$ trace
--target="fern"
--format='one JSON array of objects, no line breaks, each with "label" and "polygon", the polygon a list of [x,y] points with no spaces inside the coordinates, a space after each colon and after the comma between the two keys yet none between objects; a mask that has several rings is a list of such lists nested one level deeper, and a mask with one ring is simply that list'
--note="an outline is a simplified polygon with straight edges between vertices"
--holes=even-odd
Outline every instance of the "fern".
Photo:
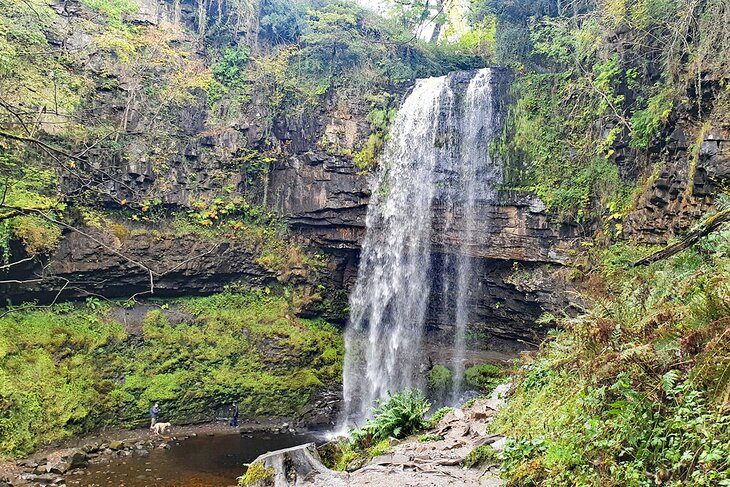
[{"label": "fern", "polygon": [[352,431],[351,435],[354,442],[362,447],[366,447],[390,437],[403,438],[423,428],[424,424],[424,418],[431,406],[420,391],[411,389],[394,394],[388,393],[387,400],[378,401],[372,411],[373,417],[366,422],[362,428]]},{"label": "fern", "polygon": [[661,379],[660,382],[662,390],[666,393],[672,395],[676,392],[676,385],[680,376],[680,372],[676,369],[672,369],[664,374]]}]

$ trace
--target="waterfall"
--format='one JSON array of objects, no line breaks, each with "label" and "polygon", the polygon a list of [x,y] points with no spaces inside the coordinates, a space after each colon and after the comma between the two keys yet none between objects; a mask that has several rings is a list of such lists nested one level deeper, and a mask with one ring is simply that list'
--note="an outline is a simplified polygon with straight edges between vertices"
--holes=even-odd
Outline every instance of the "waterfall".
[{"label": "waterfall", "polygon": [[[492,202],[495,185],[501,181],[501,169],[490,160],[488,148],[498,127],[490,68],[419,80],[400,108],[380,160],[380,167],[372,182],[373,189],[366,219],[367,232],[363,244],[357,280],[350,301],[350,319],[345,336],[346,348],[344,372],[345,424],[360,423],[376,399],[407,387],[423,387],[425,380],[422,346],[433,284],[439,281],[444,304],[443,315],[455,325],[453,345],[453,398],[461,390],[464,373],[464,355],[467,325],[470,321],[469,298],[475,279],[470,257],[476,231],[485,221],[477,221],[479,206]],[[437,242],[441,242],[446,254],[436,264]]]}]

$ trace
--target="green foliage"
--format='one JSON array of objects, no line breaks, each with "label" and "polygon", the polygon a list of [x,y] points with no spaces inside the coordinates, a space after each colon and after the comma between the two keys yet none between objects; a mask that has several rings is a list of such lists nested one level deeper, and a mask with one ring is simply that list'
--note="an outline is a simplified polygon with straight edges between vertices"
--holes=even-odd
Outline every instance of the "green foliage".
[{"label": "green foliage", "polygon": [[729,286],[730,268],[728,230],[723,230],[667,260],[637,269],[628,264],[649,251],[622,243],[603,252],[598,266],[606,285],[587,314],[562,321],[566,331],[554,333],[535,360],[521,367],[516,392],[505,409],[498,413],[495,428],[516,439],[509,441],[504,452],[503,472],[513,485],[689,485],[706,486],[730,484],[730,417],[723,406],[730,397],[730,343],[726,338],[730,330]]},{"label": "green foliage", "polygon": [[489,464],[493,465],[500,464],[500,460],[498,454],[491,445],[482,445],[472,450],[462,462],[462,466],[468,468],[473,468]]},{"label": "green foliage", "polygon": [[369,123],[372,131],[361,150],[354,155],[353,160],[356,166],[362,170],[371,169],[377,165],[377,158],[384,146],[390,126],[395,119],[397,111],[394,105],[394,97],[386,92],[381,93],[383,94],[371,97],[371,109],[367,117]]},{"label": "green foliage", "polygon": [[665,90],[652,97],[648,101],[647,108],[634,112],[630,121],[632,132],[632,137],[631,142],[632,146],[640,148],[648,148],[652,139],[667,120],[673,108],[673,94],[670,90]]},{"label": "green foliage", "polygon": [[106,19],[108,27],[119,29],[124,27],[124,18],[128,15],[137,13],[139,9],[139,5],[130,0],[81,0],[82,4],[101,13]]},{"label": "green foliage", "polygon": [[214,78],[227,87],[236,88],[242,88],[246,82],[246,74],[245,69],[250,59],[250,50],[247,48],[225,48],[220,58],[212,67],[212,71]]},{"label": "green foliage", "polygon": [[[575,113],[575,83],[568,73],[527,75],[515,82],[514,89],[518,99],[510,116],[513,133],[502,149],[509,162],[506,177],[507,184],[520,189],[525,189],[537,194],[558,219],[584,221],[602,214],[609,204],[623,208],[630,204],[631,186],[620,179],[617,167],[605,156],[610,149],[597,145],[594,132],[597,118],[605,116],[610,107],[603,97],[586,101],[585,110]],[[613,61],[601,65],[596,74],[605,90],[611,91],[614,84],[615,65]],[[583,79],[581,83],[596,82]]]},{"label": "green foliage", "polygon": [[436,441],[440,441],[444,440],[444,436],[436,434],[425,434],[418,437],[418,441],[422,443]]},{"label": "green foliage", "polygon": [[55,249],[61,237],[61,228],[57,225],[49,222],[45,219],[41,217],[32,215],[15,217],[8,222],[12,237],[20,241],[28,255],[33,257],[50,253],[51,251]]},{"label": "green foliage", "polygon": [[452,382],[452,371],[447,367],[437,363],[428,373],[427,380],[429,390],[435,393],[441,393],[450,389]]},{"label": "green foliage", "polygon": [[[0,320],[0,456],[28,454],[37,444],[85,432],[101,426],[137,424],[145,419],[151,403],[160,402],[164,419],[173,423],[211,418],[219,407],[237,400],[242,416],[289,416],[300,410],[316,392],[341,381],[343,348],[342,339],[337,329],[321,321],[302,320],[292,317],[288,300],[263,291],[238,294],[228,292],[202,298],[191,298],[164,303],[159,310],[149,312],[144,319],[141,335],[130,341],[124,328],[110,317],[110,306],[92,298],[84,306],[58,305],[50,310],[15,310]],[[188,316],[183,322],[171,325],[165,308],[173,308],[177,316]]]},{"label": "green foliage", "polygon": [[502,370],[499,366],[491,364],[479,364],[466,369],[464,377],[467,384],[488,394],[498,385],[503,381],[502,374]]},{"label": "green foliage", "polygon": [[378,402],[372,411],[372,417],[359,429],[352,431],[351,435],[353,442],[361,447],[367,447],[373,444],[386,440],[390,437],[401,438],[410,435],[423,428],[425,415],[431,407],[430,403],[425,399],[420,391],[412,389],[393,394],[389,393],[387,399]]},{"label": "green foliage", "polygon": [[267,38],[271,40],[273,44],[288,44],[295,43],[301,34],[304,13],[299,2],[295,2],[288,0],[264,0],[260,3],[261,13],[261,18],[260,23],[263,31]]},{"label": "green foliage", "polygon": [[[355,99],[367,100],[415,78],[445,73],[453,69],[480,67],[484,63],[473,51],[484,47],[488,34],[473,38],[470,47],[447,44],[440,45],[426,44],[414,39],[412,33],[396,22],[386,20],[352,2],[341,0],[332,2],[295,4],[282,0],[268,0],[262,4],[262,25],[266,36],[282,46],[269,54],[255,59],[250,68],[251,92],[262,95],[267,102],[267,119],[271,121],[280,116],[298,116],[315,107],[325,97],[351,101]],[[392,116],[395,104],[372,108],[385,111],[385,118],[373,113],[373,135],[357,155],[358,166],[368,167],[372,165],[385,139],[387,122]],[[374,118],[384,118],[381,123]]]},{"label": "green foliage", "polygon": [[363,466],[366,462],[378,456],[386,454],[390,449],[390,439],[386,438],[376,443],[370,443],[364,447],[352,439],[345,439],[338,442],[336,447],[338,451],[334,458],[334,463],[332,458],[327,459],[323,459],[323,462],[335,470],[342,471]]},{"label": "green foliage", "polygon": [[442,407],[437,410],[433,413],[429,419],[424,422],[424,428],[427,429],[435,428],[438,424],[446,415],[455,409],[451,407]]},{"label": "green foliage", "polygon": [[[472,8],[476,18],[497,18],[496,49],[498,61],[516,64],[519,78],[512,89],[517,102],[511,107],[501,152],[507,163],[506,186],[537,193],[557,220],[584,222],[615,214],[624,214],[632,204],[631,187],[636,181],[622,181],[616,162],[625,159],[628,146],[648,156],[663,139],[659,136],[673,120],[672,112],[682,93],[691,93],[698,78],[724,79],[729,72],[717,64],[711,57],[727,58],[730,47],[719,38],[720,23],[730,15],[727,8],[714,3],[691,6],[677,0],[642,0],[634,3],[612,0],[564,5],[554,1],[534,2],[530,0],[474,0]],[[688,41],[680,46],[676,42],[676,32],[684,32]],[[632,156],[632,160],[641,161],[644,156]],[[705,43],[713,38],[714,48]]]}]

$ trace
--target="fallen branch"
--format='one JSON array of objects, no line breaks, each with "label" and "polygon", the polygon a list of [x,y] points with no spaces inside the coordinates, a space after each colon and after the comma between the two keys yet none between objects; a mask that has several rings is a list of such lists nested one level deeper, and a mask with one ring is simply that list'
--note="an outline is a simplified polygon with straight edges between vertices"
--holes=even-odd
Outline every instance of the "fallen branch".
[{"label": "fallen branch", "polygon": [[720,228],[725,223],[730,221],[730,207],[713,215],[699,225],[679,241],[664,248],[637,261],[632,265],[635,267],[648,265],[653,263],[670,257],[692,246],[704,237]]}]

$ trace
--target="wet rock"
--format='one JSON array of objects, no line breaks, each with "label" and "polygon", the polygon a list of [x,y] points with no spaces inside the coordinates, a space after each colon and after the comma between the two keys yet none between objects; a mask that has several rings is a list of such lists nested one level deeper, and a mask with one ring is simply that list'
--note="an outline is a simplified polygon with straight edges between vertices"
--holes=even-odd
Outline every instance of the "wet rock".
[{"label": "wet rock", "polygon": [[140,449],[136,451],[136,454],[141,457],[148,457],[150,453],[148,450],[144,449]]},{"label": "wet rock", "polygon": [[80,468],[86,468],[89,464],[89,460],[87,454],[83,451],[79,449],[74,451],[67,456],[62,459],[68,463],[68,470]]},{"label": "wet rock", "polygon": [[108,449],[113,450],[119,450],[123,448],[124,448],[124,442],[119,440],[114,440],[109,443],[108,448]]},{"label": "wet rock", "polygon": [[70,470],[71,470],[71,464],[67,461],[62,460],[49,466],[49,472],[57,474],[64,474]]},{"label": "wet rock", "polygon": [[320,392],[304,410],[300,414],[296,422],[296,426],[306,426],[333,425],[342,404],[342,392],[340,387],[336,389],[331,389]]},{"label": "wet rock", "polygon": [[87,454],[96,453],[98,452],[100,448],[100,444],[98,443],[88,443],[90,444],[86,444],[81,447],[81,450],[87,453]]},{"label": "wet rock", "polygon": [[37,483],[43,485],[59,484],[63,482],[63,478],[58,477],[58,475],[49,473],[43,474],[26,474],[21,476],[20,478],[28,481]]}]

